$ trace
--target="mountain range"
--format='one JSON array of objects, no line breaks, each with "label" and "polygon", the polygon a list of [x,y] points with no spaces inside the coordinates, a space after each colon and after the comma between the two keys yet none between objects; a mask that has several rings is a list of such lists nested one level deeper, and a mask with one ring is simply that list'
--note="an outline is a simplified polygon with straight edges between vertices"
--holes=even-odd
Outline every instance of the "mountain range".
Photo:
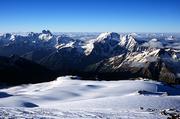
[{"label": "mountain range", "polygon": [[[151,33],[147,34],[127,33],[120,33],[110,32],[100,33],[97,37],[89,39],[90,35],[88,35],[87,40],[86,37],[82,38],[86,40],[78,39],[65,34],[54,34],[47,30],[43,30],[42,33],[32,33],[22,34],[6,33],[0,35],[0,71],[6,73],[0,73],[0,82],[6,82],[10,83],[18,79],[17,84],[26,83],[33,83],[51,80],[56,76],[65,75],[78,75],[84,78],[82,79],[105,80],[118,80],[122,79],[145,78],[149,78],[155,80],[162,81],[168,83],[180,83],[180,38],[173,34],[155,34]],[[8,76],[13,73],[12,77]],[[29,79],[25,79],[26,75]],[[25,76],[21,76],[22,73]]]}]

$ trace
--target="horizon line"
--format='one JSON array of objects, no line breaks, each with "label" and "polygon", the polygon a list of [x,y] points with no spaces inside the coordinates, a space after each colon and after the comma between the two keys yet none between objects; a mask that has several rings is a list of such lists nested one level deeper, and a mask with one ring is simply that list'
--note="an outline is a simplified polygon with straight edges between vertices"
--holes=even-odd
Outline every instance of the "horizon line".
[{"label": "horizon line", "polygon": [[42,33],[43,30],[48,30],[52,33],[101,33],[108,32],[123,33],[180,33],[180,30],[179,32],[175,31],[167,31],[165,32],[161,31],[163,32],[157,31],[158,32],[154,31],[143,31],[145,32],[139,31],[55,31],[47,29],[44,29],[40,31],[32,31],[34,30],[30,31],[7,31],[9,32],[5,31],[0,31],[0,33],[4,33],[2,34],[7,33],[31,33],[29,32],[38,33]]}]

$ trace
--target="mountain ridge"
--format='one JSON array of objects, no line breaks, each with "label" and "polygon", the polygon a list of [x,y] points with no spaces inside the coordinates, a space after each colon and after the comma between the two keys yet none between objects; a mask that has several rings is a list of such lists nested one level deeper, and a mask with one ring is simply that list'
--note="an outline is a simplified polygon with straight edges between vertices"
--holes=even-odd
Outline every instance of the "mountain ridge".
[{"label": "mountain ridge", "polygon": [[102,33],[97,37],[93,39],[82,40],[76,39],[67,35],[54,35],[48,30],[43,30],[42,33],[34,33],[32,32],[26,35],[22,35],[10,34],[8,33],[0,35],[0,56],[4,56],[8,57],[12,55],[17,55],[21,57],[36,63],[53,71],[60,75],[64,74],[84,75],[102,78],[103,79],[108,79],[104,76],[109,75],[109,78],[114,75],[116,79],[136,78],[141,77],[150,78],[156,80],[163,81],[169,83],[179,83],[180,71],[180,48],[178,48],[180,44],[180,40],[174,36],[170,35],[145,35],[131,33],[129,34],[120,34],[113,32],[108,32]]}]

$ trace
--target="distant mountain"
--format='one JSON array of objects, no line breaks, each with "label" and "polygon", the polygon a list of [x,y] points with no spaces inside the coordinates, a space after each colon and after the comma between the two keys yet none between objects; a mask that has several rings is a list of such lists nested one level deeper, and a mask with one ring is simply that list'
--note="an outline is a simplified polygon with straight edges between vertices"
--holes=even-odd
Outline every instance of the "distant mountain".
[{"label": "distant mountain", "polygon": [[57,52],[55,52],[45,58],[41,61],[41,64],[52,69],[61,71],[62,70],[66,72],[73,71],[79,71],[84,70],[85,67],[93,63],[95,63],[102,60],[106,58],[111,58],[109,57],[113,56],[126,52],[126,48],[119,45],[120,39],[120,35],[116,33],[101,33],[96,39],[88,40],[90,41],[85,41],[73,40],[73,39],[66,36],[62,36],[58,37],[58,43],[60,43],[56,46],[57,48]]},{"label": "distant mountain", "polygon": [[105,79],[107,79],[111,77],[111,79],[117,79],[136,78],[141,77],[148,78],[156,80],[163,81],[170,83],[180,83],[180,78],[179,73],[180,71],[179,52],[173,50],[167,49],[157,49],[155,50],[146,51],[139,53],[141,52],[132,52],[113,57],[110,58],[97,63],[89,66],[86,70],[88,72],[94,72],[97,74],[101,74],[100,78]]},{"label": "distant mountain", "polygon": [[[4,56],[8,57],[12,55],[17,55],[32,62],[35,62],[55,72],[60,75],[70,74],[77,75],[91,75],[94,77],[98,76],[99,78],[111,80],[112,78],[119,79],[134,78],[141,77],[145,77],[150,78],[156,80],[161,80],[166,82],[173,83],[179,82],[180,72],[180,46],[180,42],[179,37],[176,37],[171,34],[142,34],[134,33],[124,34],[120,34],[113,32],[108,32],[102,33],[96,38],[84,40],[77,39],[73,37],[63,34],[58,35],[54,35],[48,30],[43,30],[42,33],[34,33],[32,32],[25,35],[15,34],[10,34],[8,33],[0,35],[0,56]],[[89,33],[87,37],[91,37]],[[82,33],[80,38],[82,39]]]},{"label": "distant mountain", "polygon": [[54,46],[56,44],[56,40],[55,36],[54,36],[49,32],[51,31],[44,31],[41,33],[34,33],[32,32],[26,35],[22,35],[10,34],[9,33],[1,35],[0,38],[0,55],[3,56],[11,56],[13,54],[21,56],[22,55],[26,54],[30,52],[35,52],[36,50],[38,51],[43,49],[44,50],[51,49],[55,49]]}]

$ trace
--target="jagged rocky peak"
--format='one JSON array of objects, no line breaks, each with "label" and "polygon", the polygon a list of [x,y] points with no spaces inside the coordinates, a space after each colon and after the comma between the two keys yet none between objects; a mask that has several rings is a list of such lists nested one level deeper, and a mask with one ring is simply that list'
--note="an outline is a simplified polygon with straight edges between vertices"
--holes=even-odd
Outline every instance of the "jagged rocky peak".
[{"label": "jagged rocky peak", "polygon": [[108,40],[109,41],[110,40],[114,41],[118,41],[119,43],[120,39],[120,35],[118,33],[112,32],[103,32],[105,33],[101,33],[97,38],[97,41],[100,42],[104,42]]},{"label": "jagged rocky peak", "polygon": [[39,39],[43,40],[44,41],[48,41],[52,39],[53,37],[52,33],[48,30],[43,30],[41,34],[39,35]]},{"label": "jagged rocky peak", "polygon": [[10,38],[12,34],[8,33],[7,33],[3,35],[5,39],[6,38]]},{"label": "jagged rocky peak", "polygon": [[120,46],[124,47],[130,51],[132,51],[136,48],[137,48],[138,43],[137,42],[133,36],[134,35],[128,34],[130,35],[122,35],[120,38],[120,44],[119,42]]},{"label": "jagged rocky peak", "polygon": [[4,43],[8,43],[10,41],[14,41],[16,36],[16,35],[10,33],[6,33],[1,35],[0,36],[0,40],[4,42]]},{"label": "jagged rocky peak", "polygon": [[42,30],[43,35],[44,34],[48,34],[52,35],[53,34],[49,31],[51,30]]},{"label": "jagged rocky peak", "polygon": [[134,43],[132,44],[138,43],[134,40],[136,39],[131,35],[122,35],[120,38],[120,45],[123,46],[130,44],[128,43]]}]

